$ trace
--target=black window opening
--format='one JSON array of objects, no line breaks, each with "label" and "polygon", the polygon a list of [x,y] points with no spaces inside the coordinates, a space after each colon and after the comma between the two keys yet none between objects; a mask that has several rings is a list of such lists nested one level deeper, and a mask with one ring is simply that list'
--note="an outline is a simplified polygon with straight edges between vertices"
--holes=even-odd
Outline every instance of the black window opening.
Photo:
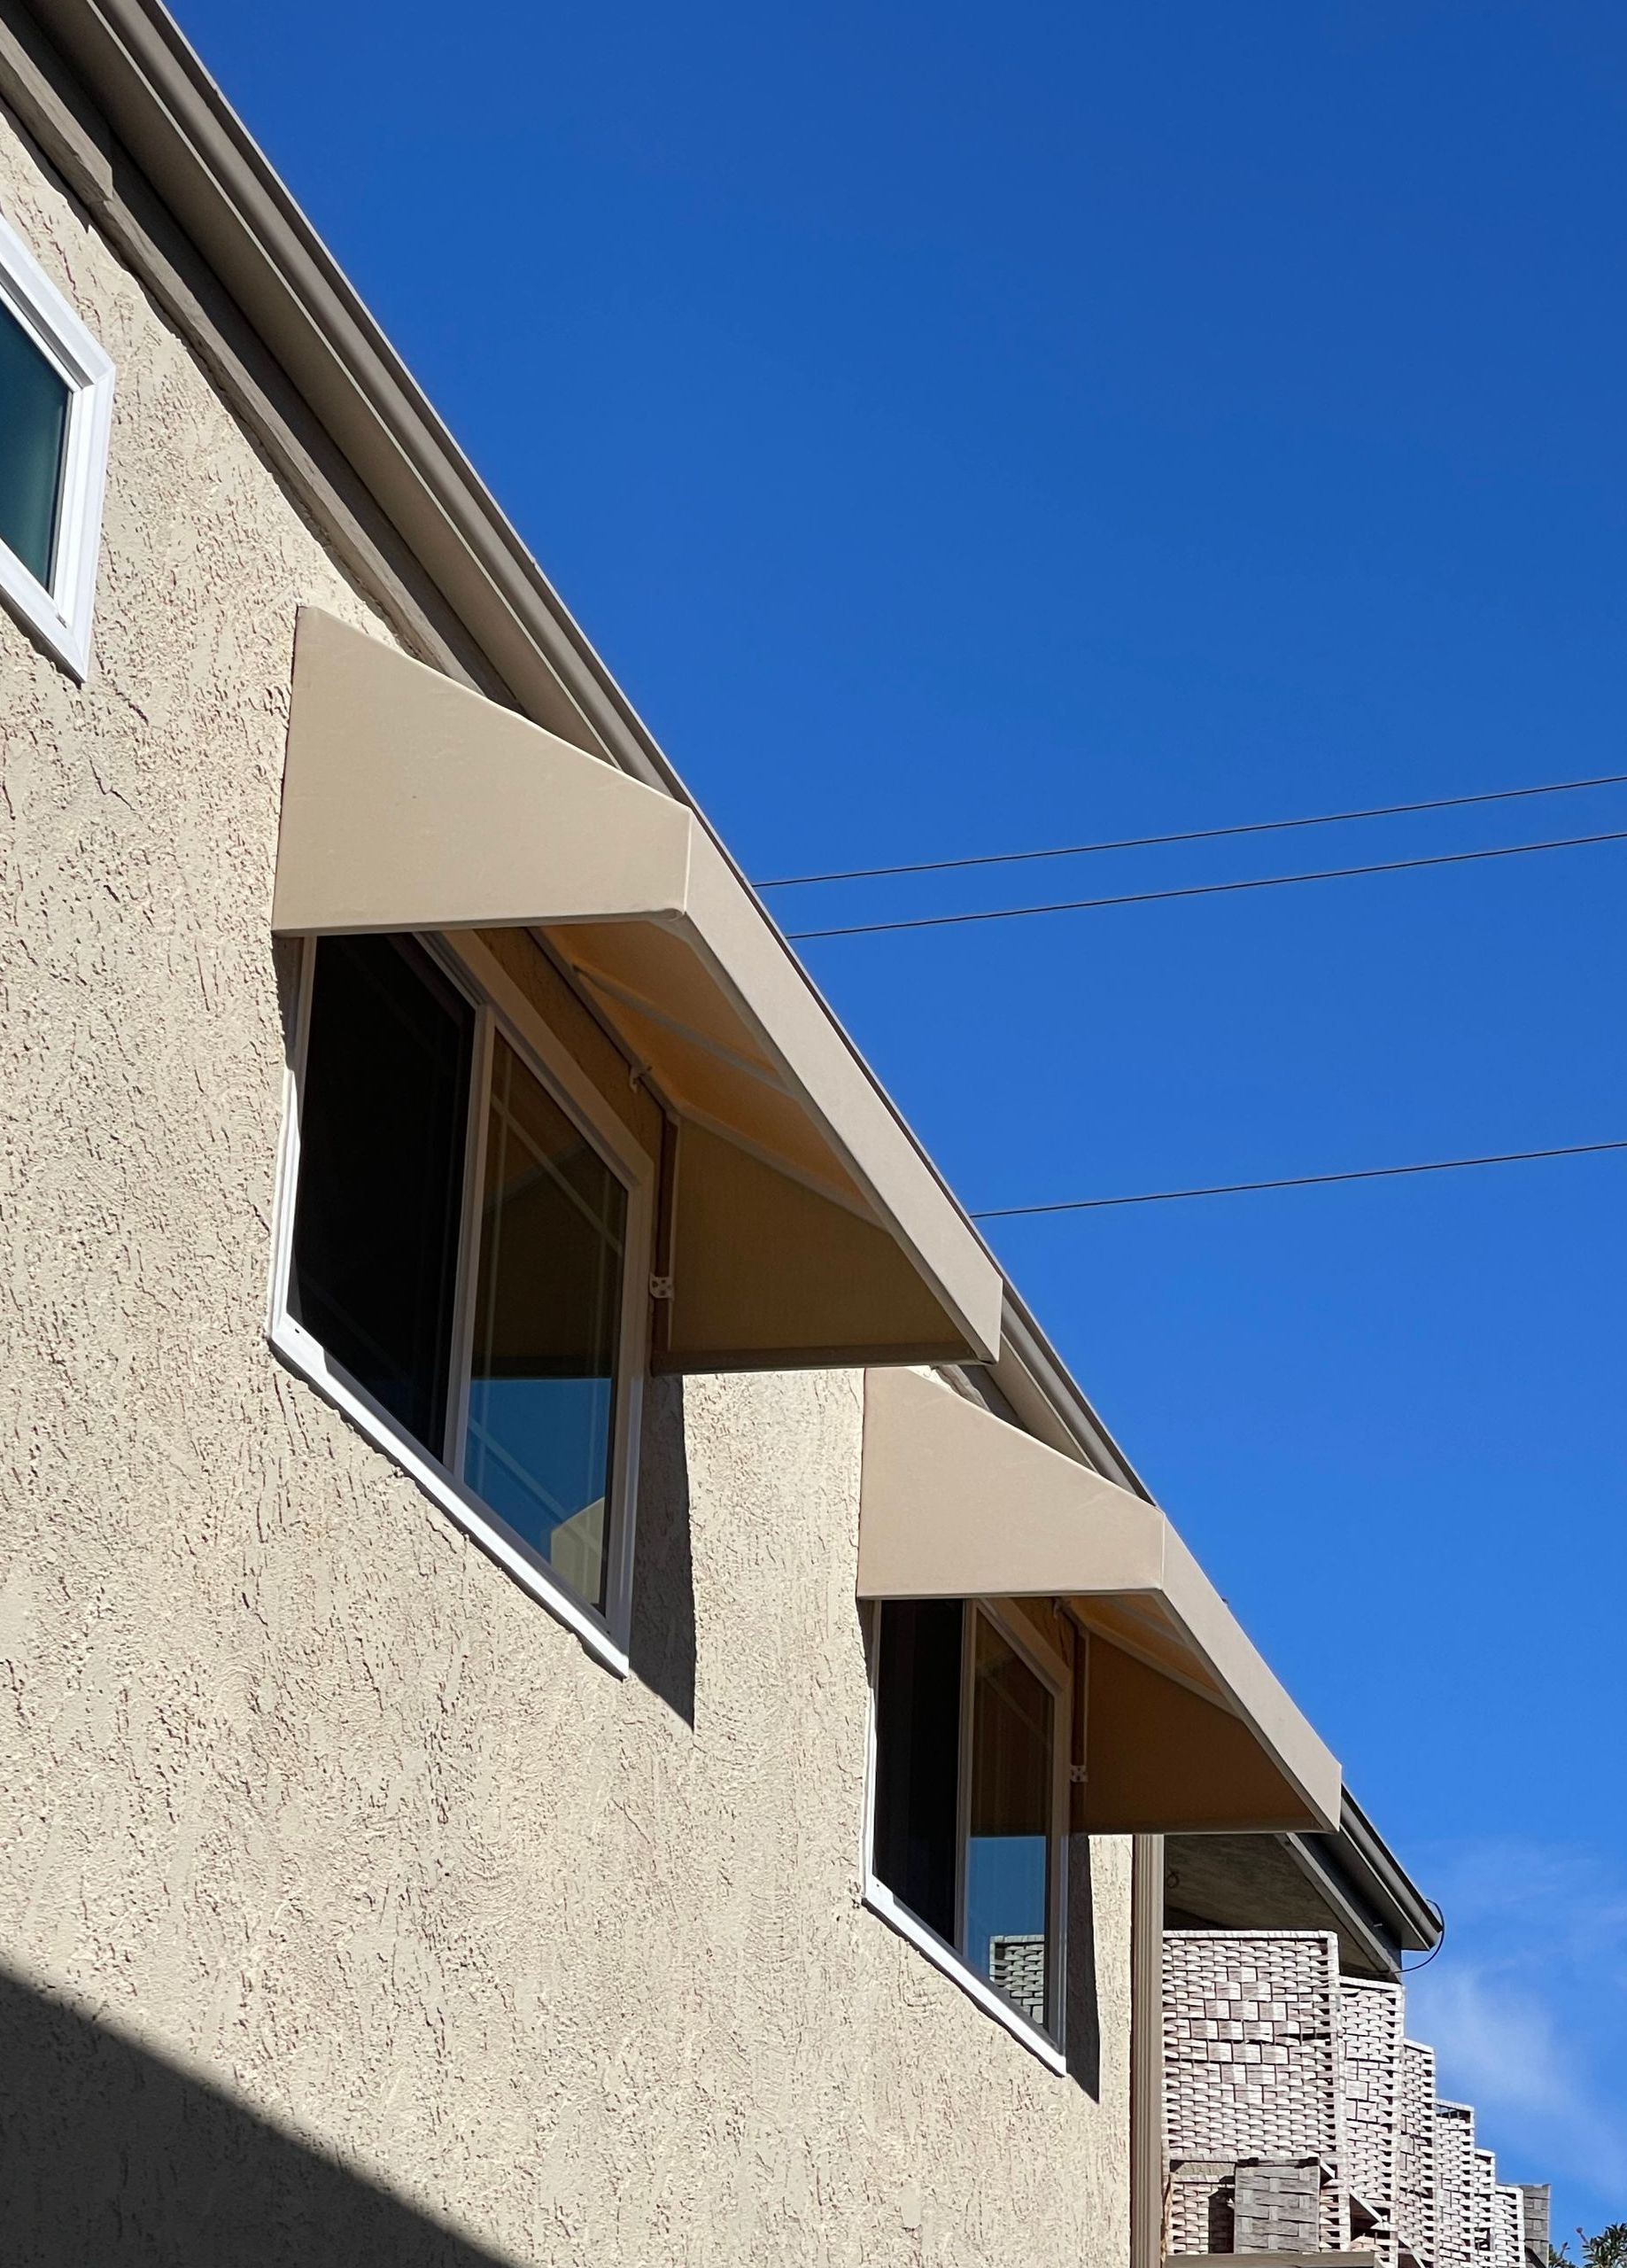
[{"label": "black window opening", "polygon": [[481,1045],[481,1012],[420,944],[407,937],[326,937],[316,945],[301,1090],[300,1143],[287,1307],[327,1356],[593,1608],[606,1610],[612,1555],[611,1507],[628,1214],[627,1189],[571,1116],[498,1029]]},{"label": "black window opening", "polygon": [[0,539],[42,586],[50,588],[54,574],[73,392],[19,319],[0,297]]},{"label": "black window opening", "polygon": [[323,940],[318,947],[305,1067],[290,1309],[335,1361],[434,1456],[444,1454],[475,1014],[421,948],[409,940],[366,936]]},{"label": "black window opening", "polygon": [[1036,2026],[1058,2035],[1053,1926],[1059,1853],[1057,1832],[1057,1697],[989,1615],[961,1601],[892,1601],[881,1608],[876,1645],[873,1871],[895,1899]]}]

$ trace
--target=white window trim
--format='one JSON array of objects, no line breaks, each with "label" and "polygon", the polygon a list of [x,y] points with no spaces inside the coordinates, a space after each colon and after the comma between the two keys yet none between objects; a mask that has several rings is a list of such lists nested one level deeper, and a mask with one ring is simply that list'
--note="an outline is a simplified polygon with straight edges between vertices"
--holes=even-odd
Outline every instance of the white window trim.
[{"label": "white window trim", "polygon": [[[965,1808],[969,1775],[965,1767],[965,1727],[968,1708],[968,1658],[976,1613],[984,1614],[1046,1686],[1054,1702],[1052,1820],[1048,1915],[1048,2000],[1057,2008],[1065,1988],[1065,1877],[1068,1840],[1066,1821],[1072,1671],[1034,1632],[992,1601],[967,1600],[964,1627],[960,1700],[963,1757],[957,1809],[956,1914],[964,1936]],[[960,1953],[918,1918],[874,1872],[877,1738],[876,1674],[879,1659],[879,1616],[871,1626],[868,1728],[862,1866],[864,1903],[938,1968],[1057,2077],[1066,2076],[1066,2055],[1060,2040],[1034,2023]]]},{"label": "white window trim", "polygon": [[89,670],[92,618],[111,427],[114,365],[7,221],[0,214],[0,301],[19,321],[71,391],[51,584],[45,585],[0,540],[0,599],[76,681],[83,683]]},{"label": "white window trim", "polygon": [[[484,1131],[484,1072],[498,1030],[555,1099],[578,1123],[625,1188],[628,1202],[610,1504],[608,1509],[606,1609],[602,1614],[584,1601],[445,1464],[416,1442],[290,1312],[288,1302],[299,1160],[299,1119],[316,953],[314,939],[303,942],[292,1059],[287,1073],[274,1216],[273,1264],[266,1333],[276,1352],[400,1467],[479,1546],[565,1625],[617,1676],[628,1675],[634,1522],[643,1379],[647,1366],[649,1270],[655,1196],[655,1167],[521,992],[476,939],[419,938],[477,1011],[469,1107],[471,1131]],[[478,1216],[481,1141],[467,1142],[453,1358],[460,1365],[467,1345],[478,1246],[471,1230]],[[456,1369],[448,1414],[448,1446],[462,1413]]]}]

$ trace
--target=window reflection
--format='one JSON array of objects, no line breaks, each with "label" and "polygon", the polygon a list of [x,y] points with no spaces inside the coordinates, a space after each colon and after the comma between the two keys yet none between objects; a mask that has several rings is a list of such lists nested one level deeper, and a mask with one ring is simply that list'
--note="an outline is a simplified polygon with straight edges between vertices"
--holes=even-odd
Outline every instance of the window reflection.
[{"label": "window reflection", "polygon": [[608,1519],[627,1200],[625,1191],[585,1137],[500,1036],[492,1065],[464,1477],[474,1491],[541,1554],[580,1596],[600,1610],[606,1603]]},{"label": "window reflection", "polygon": [[984,1615],[975,1615],[970,1801],[965,1883],[965,1954],[1036,2025],[1048,2023],[1048,1943],[1050,1827],[1052,1811],[1054,1698]]},{"label": "window reflection", "polygon": [[51,584],[57,544],[57,530],[71,392],[19,320],[0,299],[0,537],[43,586]]}]

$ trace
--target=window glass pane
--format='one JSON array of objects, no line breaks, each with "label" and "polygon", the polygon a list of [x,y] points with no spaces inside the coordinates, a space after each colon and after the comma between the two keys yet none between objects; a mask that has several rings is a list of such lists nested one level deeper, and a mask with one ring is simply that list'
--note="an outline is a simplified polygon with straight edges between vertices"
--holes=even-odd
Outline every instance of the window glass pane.
[{"label": "window glass pane", "polygon": [[335,1359],[437,1457],[443,1456],[474,1014],[422,950],[407,940],[365,936],[323,939],[317,952],[304,1084],[290,1309]]},{"label": "window glass pane", "polygon": [[1052,1810],[1053,1698],[1047,1688],[982,1614],[975,1619],[969,1833],[966,1882],[966,1958],[1038,2025],[1047,2023],[1047,1947],[1049,1869]]},{"label": "window glass pane", "polygon": [[876,1777],[873,1864],[876,1874],[908,1908],[949,1943],[955,1941],[963,1604],[955,1601],[888,1602],[881,1612],[876,1678]]},{"label": "window glass pane", "polygon": [[465,1471],[469,1485],[546,1558],[580,1596],[601,1609],[605,1602],[616,1376],[627,1207],[626,1191],[578,1128],[500,1037],[495,1044],[488,1127]]},{"label": "window glass pane", "polygon": [[44,356],[17,316],[0,299],[0,538],[43,586],[50,586],[71,390]]}]

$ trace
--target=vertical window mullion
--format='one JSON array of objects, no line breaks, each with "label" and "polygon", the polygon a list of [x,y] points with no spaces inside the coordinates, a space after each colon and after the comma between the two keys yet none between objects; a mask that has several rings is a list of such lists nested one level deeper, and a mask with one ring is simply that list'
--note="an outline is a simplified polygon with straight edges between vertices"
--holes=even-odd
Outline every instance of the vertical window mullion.
[{"label": "vertical window mullion", "polygon": [[975,1646],[979,1607],[969,1600],[963,1608],[957,1806],[955,1919],[955,1949],[966,1958],[971,1958],[967,1944],[967,1910],[975,1690]]},{"label": "vertical window mullion", "polygon": [[444,1464],[455,1477],[462,1478],[465,1462],[470,1384],[471,1352],[478,1285],[482,1207],[490,1117],[490,1090],[494,1046],[495,1014],[487,1003],[477,1008],[471,1068],[461,1213],[456,1294],[451,1341]]},{"label": "vertical window mullion", "polygon": [[1052,1695],[1053,1786],[1047,1897],[1047,2002],[1050,2035],[1063,2045],[1066,2023],[1066,1929],[1068,1901],[1068,1870],[1072,1858],[1071,1809],[1071,1775],[1075,1703],[1075,1681],[1083,1675],[1082,1641],[1076,1628],[1068,1633],[1068,1678]]}]

